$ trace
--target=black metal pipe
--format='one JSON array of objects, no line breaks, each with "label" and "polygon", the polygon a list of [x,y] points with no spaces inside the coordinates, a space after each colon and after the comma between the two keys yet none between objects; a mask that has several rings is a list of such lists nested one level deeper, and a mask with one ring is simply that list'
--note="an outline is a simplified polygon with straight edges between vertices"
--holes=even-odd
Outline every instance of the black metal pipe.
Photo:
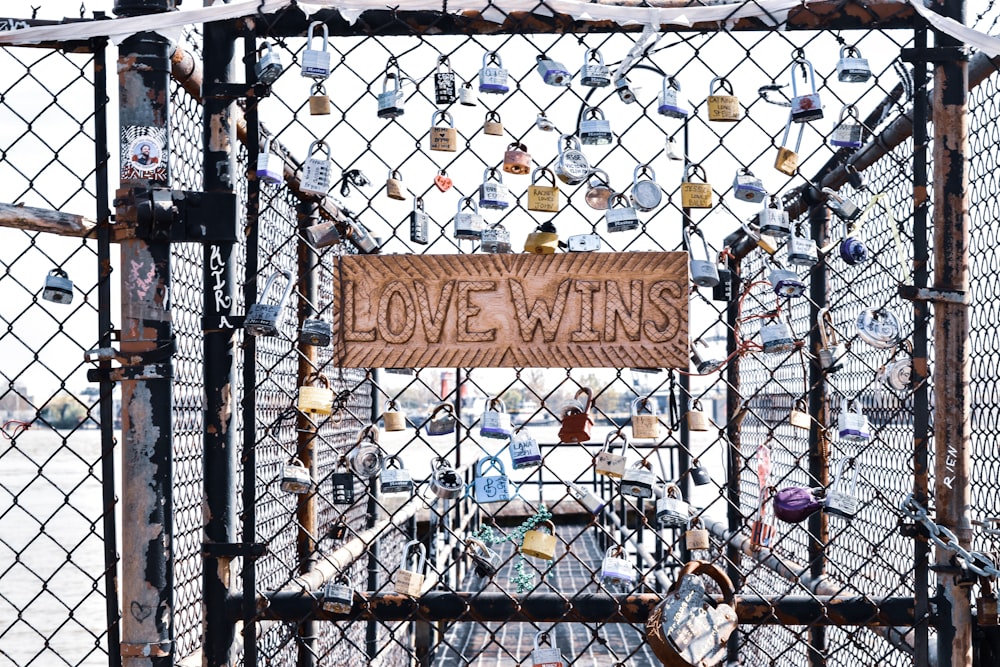
[{"label": "black metal pipe", "polygon": [[[740,357],[735,355],[728,365],[726,371],[727,418],[726,467],[727,524],[730,534],[737,534],[742,530],[743,518],[741,510],[740,483],[742,464],[740,449],[741,445],[742,399],[740,392]],[[739,296],[743,288],[740,273],[741,260],[736,256],[731,256],[727,262],[731,280],[730,299],[726,309],[727,327],[727,357],[736,353],[737,349],[736,331],[739,324]],[[741,551],[736,545],[729,543],[726,548],[727,574],[738,590],[742,587]],[[727,645],[728,660],[735,663],[739,659],[740,633],[733,633]]]},{"label": "black metal pipe", "polygon": [[[379,581],[381,550],[380,551],[381,540],[376,540],[368,548],[366,584],[366,590],[376,590],[379,585]],[[379,507],[377,480],[373,479],[369,481],[369,491],[366,512],[366,529],[373,528],[377,522]],[[375,660],[379,652],[379,645],[378,638],[379,624],[375,621],[368,621],[366,628],[366,652],[369,660]],[[371,369],[372,378],[371,407],[370,423],[377,424],[379,417],[378,390],[381,380],[379,369]]]},{"label": "black metal pipe", "polygon": [[116,15],[124,17],[133,16],[147,15],[176,10],[175,4],[176,0],[115,0],[114,8],[113,10]]}]

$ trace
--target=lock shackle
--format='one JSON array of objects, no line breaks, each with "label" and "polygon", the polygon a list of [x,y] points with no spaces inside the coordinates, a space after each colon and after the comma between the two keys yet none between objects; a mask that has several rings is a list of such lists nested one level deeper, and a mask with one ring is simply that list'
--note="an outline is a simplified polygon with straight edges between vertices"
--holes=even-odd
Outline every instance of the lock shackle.
[{"label": "lock shackle", "polygon": [[795,400],[794,405],[794,409],[801,412],[807,412],[808,410],[805,399],[804,398],[800,398]]},{"label": "lock shackle", "polygon": [[710,81],[709,90],[709,95],[715,95],[718,88],[725,92],[730,96],[734,96],[732,84],[724,77],[715,77]]},{"label": "lock shackle", "polygon": [[855,399],[849,399],[844,396],[841,400],[841,412],[855,412],[851,409],[856,408],[856,414],[863,414],[862,410],[858,409],[855,402]]},{"label": "lock shackle", "polygon": [[397,180],[402,181],[402,177],[400,171],[397,169],[389,169],[389,178]]},{"label": "lock shackle", "polygon": [[620,430],[616,431],[612,431],[607,434],[603,445],[600,452],[610,452],[615,441],[620,439],[622,442],[622,455],[624,456],[629,448],[629,442],[622,432]]},{"label": "lock shackle", "polygon": [[535,636],[533,642],[533,649],[540,649],[541,642],[550,647],[554,647],[550,639],[548,631],[539,631]]},{"label": "lock shackle", "polygon": [[[727,604],[732,605],[735,599],[735,588],[732,581],[720,567],[706,561],[694,560],[685,564],[668,590],[668,594],[676,591],[684,577],[695,575],[704,575],[709,577],[717,583],[723,596],[723,601]],[[714,606],[710,596],[706,596],[706,601]]]},{"label": "lock shackle", "polygon": [[[790,112],[786,125],[781,143],[781,147],[787,148],[788,139],[792,123],[792,116]],[[804,130],[803,123],[798,123],[799,127],[796,141],[795,152],[797,154],[800,149]]]},{"label": "lock shackle", "polygon": [[387,456],[383,459],[383,469],[387,470],[390,469],[396,469],[405,470],[405,466],[399,456],[394,454]]},{"label": "lock shackle", "polygon": [[550,535],[555,535],[555,528],[554,523],[550,520],[543,520],[537,524],[533,529],[539,532],[543,532],[540,530],[543,526],[547,528]]},{"label": "lock shackle", "polygon": [[471,197],[466,197],[459,200],[457,210],[459,214],[466,208],[472,208],[476,215],[479,213],[479,208],[478,204],[475,199]]},{"label": "lock shackle", "polygon": [[496,410],[499,412],[506,413],[505,404],[501,398],[497,397],[491,397],[487,404],[487,410]]},{"label": "lock shackle", "polygon": [[[547,167],[542,166],[536,168],[532,171],[531,180],[532,185],[536,184],[542,177],[546,177],[552,185],[548,187],[557,187],[554,173]],[[536,231],[549,231],[540,229]],[[545,224],[552,224],[550,223],[542,223]]]},{"label": "lock shackle", "polygon": [[329,28],[323,21],[315,21],[309,24],[307,32],[307,50],[313,50],[312,45],[315,27],[319,25],[322,29],[323,43],[323,47],[322,49],[325,53],[328,49]]},{"label": "lock shackle", "polygon": [[582,112],[581,117],[587,120],[592,120],[596,119],[605,120],[606,118],[602,110],[596,106],[585,106]]},{"label": "lock shackle", "polygon": [[415,569],[407,571],[422,573],[426,570],[426,546],[421,542],[417,540],[411,540],[404,545],[401,558],[400,569],[404,570],[408,569],[412,548],[416,546],[416,553],[417,559]]},{"label": "lock shackle", "polygon": [[560,143],[559,145],[558,154],[561,157],[567,149],[581,150],[582,145],[579,139],[573,134],[562,134],[559,139]]},{"label": "lock shackle", "polygon": [[49,271],[48,275],[53,276],[64,278],[68,278],[68,273],[60,267],[55,267]]},{"label": "lock shackle", "polygon": [[466,548],[470,553],[477,550],[482,554],[482,556],[487,558],[491,555],[491,551],[484,542],[474,537],[466,538]]},{"label": "lock shackle", "polygon": [[690,530],[692,530],[703,527],[703,523],[699,515],[695,515],[690,517],[688,524]]},{"label": "lock shackle", "polygon": [[589,412],[592,406],[593,398],[593,394],[592,390],[588,387],[580,387],[574,395],[574,400],[579,399],[581,395],[586,395],[586,402],[583,404],[584,408],[584,412]]},{"label": "lock shackle", "polygon": [[771,208],[776,209],[780,211],[784,211],[784,204],[783,199],[776,194],[769,195],[769,203]]},{"label": "lock shackle", "polygon": [[798,97],[797,81],[795,74],[795,66],[797,65],[806,68],[808,71],[808,77],[812,94],[816,94],[815,74],[814,69],[810,61],[801,56],[796,56],[793,60],[791,71],[792,89],[793,97]]},{"label": "lock shackle", "polygon": [[[258,299],[258,303],[264,303],[274,282],[279,275],[283,276],[286,281],[285,288],[281,298],[276,305],[283,306],[289,297],[293,286],[291,272],[286,270],[275,270],[270,275],[266,281],[263,289]],[[65,271],[61,276],[66,277]]]},{"label": "lock shackle", "polygon": [[441,470],[450,470],[454,471],[455,469],[446,458],[438,456],[433,458],[431,462],[432,470],[436,471]]},{"label": "lock shackle", "polygon": [[507,147],[506,151],[519,150],[526,153],[528,152],[527,146],[522,143],[516,141],[511,143]]},{"label": "lock shackle", "polygon": [[[491,468],[499,471],[504,476],[506,472],[504,466],[501,460],[496,456],[489,456],[480,458],[476,467],[476,477],[483,477],[485,472]],[[489,463],[489,467],[484,470],[484,464]]]},{"label": "lock shackle", "polygon": [[679,500],[683,500],[683,496],[678,486],[674,482],[663,483],[663,489],[662,494],[669,498]]},{"label": "lock shackle", "polygon": [[610,180],[609,176],[605,170],[598,168],[596,168],[591,171],[590,178],[591,179],[588,183],[588,188],[593,189],[602,186],[606,187],[610,189]]},{"label": "lock shackle", "polygon": [[322,149],[326,153],[326,157],[328,161],[332,158],[332,154],[330,149],[326,142],[322,140],[312,141],[307,152],[307,153],[310,158],[314,155],[317,149]]},{"label": "lock shackle", "polygon": [[597,61],[600,65],[604,65],[604,61],[603,56],[599,50],[595,48],[591,48],[586,50],[584,57],[584,65],[586,65],[593,61]]},{"label": "lock shackle", "polygon": [[662,88],[661,92],[665,97],[668,86],[679,92],[681,91],[681,87],[679,83],[673,76],[669,75],[664,75],[662,82]]},{"label": "lock shackle", "polygon": [[396,72],[387,72],[384,77],[382,84],[382,94],[388,92],[388,85],[391,79],[393,83],[393,92],[399,94],[401,93],[402,77],[398,76]]},{"label": "lock shackle", "polygon": [[383,405],[383,411],[393,410],[394,411],[398,409],[398,405],[395,399],[390,398],[385,401]]},{"label": "lock shackle", "polygon": [[862,54],[859,48],[855,45],[845,45],[840,48],[839,55],[840,59],[851,58],[862,58]]},{"label": "lock shackle", "polygon": [[424,202],[421,196],[415,195],[413,201],[413,211],[417,211],[424,212],[425,210],[424,206]]},{"label": "lock shackle", "polygon": [[697,163],[691,163],[686,166],[683,173],[683,182],[692,182],[692,177],[700,174],[701,182],[707,183],[707,176],[705,171],[701,165]]},{"label": "lock shackle", "polygon": [[638,470],[644,469],[652,471],[652,466],[647,460],[643,458],[636,461],[630,466],[630,468]]},{"label": "lock shackle", "polygon": [[648,174],[649,180],[656,182],[656,177],[653,168],[648,164],[641,164],[636,166],[633,172],[633,184],[637,184],[640,176]]},{"label": "lock shackle", "polygon": [[434,419],[442,410],[449,413],[454,417],[454,406],[449,403],[440,403],[430,412],[429,420]]},{"label": "lock shackle", "polygon": [[325,374],[319,373],[310,373],[305,380],[303,386],[316,386],[316,383],[322,384],[324,388],[329,390],[332,387],[329,379]]},{"label": "lock shackle", "polygon": [[631,404],[631,415],[639,415],[644,408],[649,414],[653,415],[657,414],[655,403],[649,399],[649,397],[642,396],[635,399]]},{"label": "lock shackle", "polygon": [[293,456],[288,460],[287,465],[296,465],[299,467],[305,467],[303,463],[299,457]]},{"label": "lock shackle", "polygon": [[608,210],[616,207],[629,208],[631,201],[622,193],[617,193],[613,192],[609,195],[608,202]]},{"label": "lock shackle", "polygon": [[484,170],[483,182],[485,183],[491,180],[495,181],[501,184],[503,183],[502,173],[495,167],[489,167]]},{"label": "lock shackle", "polygon": [[358,445],[366,440],[378,446],[379,440],[379,428],[374,424],[369,424],[360,430],[354,444]]},{"label": "lock shackle", "polygon": [[830,349],[840,344],[839,336],[834,326],[830,312],[828,307],[823,307],[818,313],[817,319],[819,327],[819,331],[822,347],[826,349]]},{"label": "lock shackle", "polygon": [[437,73],[441,73],[441,66],[446,64],[447,68],[447,73],[453,73],[453,72],[449,57],[446,55],[439,55],[437,63]]},{"label": "lock shackle", "polygon": [[[838,462],[835,471],[834,478],[831,484],[831,489],[846,493],[852,496],[856,496],[858,481],[859,466],[854,457],[843,457]],[[851,478],[850,491],[845,488],[846,484],[845,479],[846,471],[849,466],[853,471]]]},{"label": "lock shackle", "polygon": [[609,558],[611,557],[618,558],[622,558],[624,552],[624,548],[620,545],[612,545],[606,549],[605,558]]},{"label": "lock shackle", "polygon": [[258,62],[260,58],[261,51],[265,51],[270,54],[273,53],[273,48],[269,41],[265,40],[261,44],[256,51]]},{"label": "lock shackle", "polygon": [[496,110],[491,110],[486,113],[485,122],[494,122],[501,123],[501,119],[499,114]]},{"label": "lock shackle", "polygon": [[431,123],[434,128],[441,120],[447,123],[449,127],[454,128],[454,123],[452,115],[448,112],[444,110],[435,110],[432,114],[432,119]]},{"label": "lock shackle", "polygon": [[482,67],[485,68],[492,64],[496,64],[498,68],[503,68],[502,61],[497,51],[491,51],[484,54],[482,61]]},{"label": "lock shackle", "polygon": [[312,84],[311,91],[311,96],[326,96],[326,92],[323,80],[317,80]]},{"label": "lock shackle", "polygon": [[860,119],[858,108],[853,104],[845,104],[840,111],[838,118],[838,125],[844,123],[845,118],[845,114],[849,117],[858,120]]},{"label": "lock shackle", "polygon": [[712,263],[712,256],[708,245],[703,233],[699,228],[687,226],[683,230],[682,234],[684,239],[685,245],[688,249],[689,254],[693,257],[695,255],[693,246],[690,237],[692,234],[700,238],[704,254],[704,261]]}]

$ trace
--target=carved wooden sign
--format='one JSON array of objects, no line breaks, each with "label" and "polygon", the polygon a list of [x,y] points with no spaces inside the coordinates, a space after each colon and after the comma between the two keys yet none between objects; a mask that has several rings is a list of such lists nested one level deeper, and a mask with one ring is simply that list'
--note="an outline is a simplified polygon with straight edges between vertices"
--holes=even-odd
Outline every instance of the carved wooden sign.
[{"label": "carved wooden sign", "polygon": [[334,259],[334,346],[337,363],[345,367],[688,367],[688,255],[682,252],[610,253],[345,256]]}]

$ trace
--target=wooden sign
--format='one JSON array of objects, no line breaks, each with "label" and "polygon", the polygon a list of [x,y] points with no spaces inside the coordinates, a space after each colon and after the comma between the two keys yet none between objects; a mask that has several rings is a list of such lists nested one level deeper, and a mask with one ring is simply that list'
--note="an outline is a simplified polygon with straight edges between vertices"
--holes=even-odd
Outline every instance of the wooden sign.
[{"label": "wooden sign", "polygon": [[688,254],[681,252],[618,253],[344,256],[334,259],[334,347],[337,363],[344,367],[682,367],[688,367]]}]

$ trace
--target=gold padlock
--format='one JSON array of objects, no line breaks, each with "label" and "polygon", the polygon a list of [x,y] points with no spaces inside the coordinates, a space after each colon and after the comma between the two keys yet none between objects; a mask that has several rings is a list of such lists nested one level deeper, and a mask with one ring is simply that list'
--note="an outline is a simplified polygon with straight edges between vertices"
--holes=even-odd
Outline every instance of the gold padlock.
[{"label": "gold padlock", "polygon": [[[732,85],[723,77],[715,77],[710,84],[710,92],[707,99],[708,117],[710,121],[727,122],[734,122],[740,119],[740,110],[738,99],[733,93]],[[727,95],[716,95],[717,88],[726,91]]]},{"label": "gold padlock", "polygon": [[550,222],[545,222],[527,236],[524,247],[524,252],[535,254],[554,254],[558,248],[559,241],[555,226]]},{"label": "gold padlock", "polygon": [[[559,212],[559,195],[560,191],[556,184],[555,176],[551,170],[546,167],[539,167],[532,172],[532,183],[528,189],[528,210],[546,212]],[[543,177],[548,179],[551,184],[550,186],[538,185],[538,181]]]},{"label": "gold padlock", "polygon": [[[438,111],[432,113],[432,125],[430,129],[430,150],[436,151],[453,152],[457,152],[457,134],[451,114],[445,111]],[[439,127],[437,122],[445,122],[449,125],[446,127]]]},{"label": "gold padlock", "polygon": [[810,430],[811,424],[811,418],[807,410],[804,399],[797,399],[794,406],[790,413],[789,422],[793,427],[805,430]]},{"label": "gold padlock", "polygon": [[406,197],[403,191],[402,176],[398,170],[390,170],[388,178],[386,182],[386,194],[390,199],[405,201]]},{"label": "gold padlock", "polygon": [[703,411],[699,400],[695,400],[691,408],[687,414],[688,424],[689,431],[696,431],[703,432],[709,430],[709,420],[707,414]]},{"label": "gold padlock", "polygon": [[488,111],[484,123],[484,134],[492,136],[503,136],[504,130],[499,114],[495,111]]},{"label": "gold padlock", "polygon": [[404,414],[399,410],[395,401],[390,399],[386,404],[382,417],[384,422],[384,430],[388,432],[405,430],[406,426],[406,419]]},{"label": "gold padlock", "polygon": [[[684,178],[681,187],[682,208],[713,208],[713,194],[712,187],[707,181],[704,169],[699,164],[691,164],[685,169]],[[703,182],[694,182],[689,179],[699,174]]]},{"label": "gold padlock", "polygon": [[[425,579],[426,555],[426,547],[418,541],[414,540],[404,545],[400,565],[394,576],[394,586],[395,592],[412,597],[420,597]],[[411,570],[410,559],[412,547],[416,547],[415,560]]]},{"label": "gold padlock", "polygon": [[309,99],[309,107],[311,115],[329,115],[331,111],[330,101],[321,82],[318,82],[313,85],[311,95]]},{"label": "gold padlock", "polygon": [[[555,556],[556,540],[554,524],[550,521],[542,521],[539,527],[525,532],[522,544],[520,550],[522,554],[545,560],[553,560]],[[542,527],[548,527],[548,533],[542,531]]]},{"label": "gold padlock", "polygon": [[632,432],[632,437],[636,439],[655,439],[659,437],[659,419],[657,415],[654,403],[646,397],[641,397],[636,399],[632,402],[630,419]]},{"label": "gold padlock", "polygon": [[795,149],[794,151],[787,147],[792,120],[791,114],[790,114],[781,143],[779,147],[774,166],[776,170],[788,176],[792,176],[796,173],[799,163],[799,156],[797,152],[800,148],[803,134],[803,124],[799,124],[799,127]]},{"label": "gold padlock", "polygon": [[525,145],[518,142],[509,144],[504,156],[503,169],[506,172],[519,175],[528,174],[531,170],[531,157]]},{"label": "gold padlock", "polygon": [[[332,411],[334,395],[329,380],[325,375],[313,373],[306,378],[306,384],[300,387],[297,407],[300,412],[321,415],[330,415]],[[310,382],[317,382],[323,386],[313,386]]]},{"label": "gold padlock", "polygon": [[693,517],[690,522],[688,528],[685,532],[685,546],[689,551],[698,550],[706,550],[710,548],[709,532],[703,526],[701,520],[697,517]]}]

